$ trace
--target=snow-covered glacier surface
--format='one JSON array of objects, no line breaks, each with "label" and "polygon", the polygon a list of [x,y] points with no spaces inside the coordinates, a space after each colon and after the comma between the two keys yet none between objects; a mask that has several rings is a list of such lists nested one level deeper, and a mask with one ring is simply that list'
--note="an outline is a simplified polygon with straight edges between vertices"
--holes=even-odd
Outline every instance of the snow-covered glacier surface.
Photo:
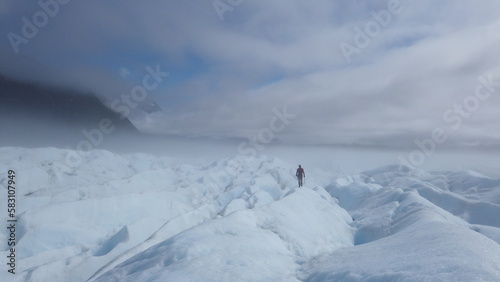
[{"label": "snow-covered glacier surface", "polygon": [[[304,187],[298,189],[294,175],[295,166],[269,156],[247,157],[239,156],[211,163],[189,161],[141,154],[118,155],[110,152],[97,150],[85,153],[49,148],[34,149],[0,148],[1,216],[5,226],[0,234],[2,265],[0,281],[500,281],[500,181],[471,171],[429,172],[397,165],[377,168],[354,175],[339,175],[306,168],[307,179]],[[16,274],[9,273],[6,258],[10,253],[7,219],[7,170],[16,171]]]}]

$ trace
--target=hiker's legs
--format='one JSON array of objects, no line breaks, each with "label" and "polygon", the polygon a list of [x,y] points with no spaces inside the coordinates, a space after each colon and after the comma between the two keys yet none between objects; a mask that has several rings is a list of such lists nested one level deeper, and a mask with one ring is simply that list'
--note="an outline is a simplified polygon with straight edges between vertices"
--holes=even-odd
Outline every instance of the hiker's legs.
[{"label": "hiker's legs", "polygon": [[298,182],[300,188],[302,185],[302,177],[298,177]]}]

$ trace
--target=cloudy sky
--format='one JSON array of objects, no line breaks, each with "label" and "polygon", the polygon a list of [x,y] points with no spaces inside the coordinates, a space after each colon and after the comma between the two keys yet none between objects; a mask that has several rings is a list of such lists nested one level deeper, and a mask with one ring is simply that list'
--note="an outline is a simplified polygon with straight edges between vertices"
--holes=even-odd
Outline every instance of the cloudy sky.
[{"label": "cloudy sky", "polygon": [[[338,144],[357,144],[389,146],[415,146],[415,140],[432,139],[450,145],[500,145],[500,2],[492,0],[433,1],[389,0],[378,1],[326,0],[161,0],[142,1],[50,0],[32,1],[0,0],[0,73],[15,79],[77,89],[86,93],[95,93],[113,102],[124,94],[130,97],[142,97],[141,89],[147,89],[148,98],[155,101],[164,111],[140,117],[135,122],[143,131],[190,136],[245,138],[254,135],[267,140],[271,131],[273,140],[289,143]],[[116,111],[126,103],[115,103]]]}]

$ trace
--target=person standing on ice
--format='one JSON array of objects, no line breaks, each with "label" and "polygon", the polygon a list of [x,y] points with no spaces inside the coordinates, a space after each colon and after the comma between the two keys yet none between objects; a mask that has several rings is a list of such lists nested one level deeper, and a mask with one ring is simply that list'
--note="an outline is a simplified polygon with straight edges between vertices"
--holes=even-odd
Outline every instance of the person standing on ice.
[{"label": "person standing on ice", "polygon": [[296,174],[298,181],[299,187],[302,187],[303,185],[303,178],[305,178],[305,172],[303,168],[302,168],[300,164],[296,172]]}]

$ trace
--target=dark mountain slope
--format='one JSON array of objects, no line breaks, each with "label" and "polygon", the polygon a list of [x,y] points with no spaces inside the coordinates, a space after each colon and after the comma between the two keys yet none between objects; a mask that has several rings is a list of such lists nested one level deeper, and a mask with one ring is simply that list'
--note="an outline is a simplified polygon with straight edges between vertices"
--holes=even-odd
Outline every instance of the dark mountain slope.
[{"label": "dark mountain slope", "polygon": [[95,95],[78,93],[77,91],[61,89],[16,81],[0,76],[0,146],[51,146],[60,147],[68,146],[85,138],[81,131],[85,130],[90,131],[94,129],[99,129],[102,119],[110,119],[115,129],[112,134],[129,133],[139,133],[128,119],[122,117],[105,106],[101,102]]}]

